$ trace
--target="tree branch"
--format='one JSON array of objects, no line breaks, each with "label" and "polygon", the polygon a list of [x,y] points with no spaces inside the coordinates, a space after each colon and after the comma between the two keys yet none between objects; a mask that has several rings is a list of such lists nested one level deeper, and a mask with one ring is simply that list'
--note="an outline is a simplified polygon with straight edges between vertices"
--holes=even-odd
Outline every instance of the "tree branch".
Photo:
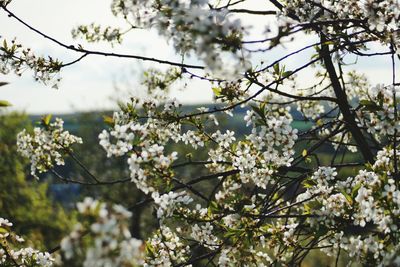
[{"label": "tree branch", "polygon": [[348,128],[356,142],[359,146],[361,152],[366,162],[373,163],[374,161],[374,156],[371,151],[368,143],[362,133],[356,122],[354,113],[350,111],[350,106],[348,102],[346,94],[342,88],[334,66],[331,57],[328,45],[324,43],[326,42],[324,35],[321,38],[321,44],[322,42],[320,53],[331,81],[333,89],[338,101],[337,102],[340,110],[343,115],[343,118],[346,123],[347,128]]},{"label": "tree branch", "polygon": [[257,10],[239,9],[229,9],[229,12],[232,13],[242,13],[256,15],[275,15],[278,13],[275,11],[261,11]]},{"label": "tree branch", "polygon": [[[33,27],[17,16],[12,12],[4,5],[0,4],[0,9],[2,8],[8,15],[8,16],[13,18],[31,30],[40,35],[46,39],[68,50],[71,50],[80,53],[85,54],[73,63],[76,63],[84,57],[88,55],[97,55],[109,57],[125,58],[136,59],[146,61],[150,61],[158,63],[163,64],[185,68],[194,69],[204,69],[204,66],[194,65],[185,64],[171,61],[154,58],[142,56],[127,54],[112,53],[100,51],[88,50],[81,47],[76,47],[73,45],[69,45],[62,42],[44,33]],[[70,66],[72,63],[68,63],[60,67]]]}]

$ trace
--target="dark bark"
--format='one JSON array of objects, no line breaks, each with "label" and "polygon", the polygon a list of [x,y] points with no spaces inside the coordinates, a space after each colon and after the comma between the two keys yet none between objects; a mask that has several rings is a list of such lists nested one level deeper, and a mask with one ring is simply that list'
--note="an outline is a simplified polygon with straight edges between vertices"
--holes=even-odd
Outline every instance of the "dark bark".
[{"label": "dark bark", "polygon": [[354,112],[353,113],[347,99],[347,96],[341,85],[331,58],[331,56],[328,45],[324,44],[326,40],[323,36],[321,40],[321,44],[322,42],[320,53],[321,57],[323,60],[331,82],[333,89],[338,101],[337,102],[340,110],[343,115],[343,118],[346,124],[346,126],[351,133],[358,147],[366,162],[373,163],[374,161],[374,156],[365,137],[363,135],[360,128],[357,125]]},{"label": "dark bark", "polygon": [[[142,239],[141,231],[141,227],[140,222],[141,224],[141,219],[143,211],[144,206],[134,206],[136,207],[132,207],[130,210],[132,213],[131,224],[130,231],[133,237],[137,239]],[[137,202],[139,202],[143,200],[144,196],[141,192],[137,191],[136,203]]]}]

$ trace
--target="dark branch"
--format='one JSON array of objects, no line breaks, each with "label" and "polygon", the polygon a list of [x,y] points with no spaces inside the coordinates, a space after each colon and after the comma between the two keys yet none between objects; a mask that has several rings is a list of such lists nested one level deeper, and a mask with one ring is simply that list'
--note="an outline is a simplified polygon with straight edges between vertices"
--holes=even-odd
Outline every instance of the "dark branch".
[{"label": "dark branch", "polygon": [[338,101],[338,105],[340,110],[343,115],[343,118],[346,123],[347,128],[348,128],[356,142],[359,146],[361,152],[366,162],[373,163],[374,161],[374,156],[370,150],[369,145],[357,124],[354,113],[350,111],[350,106],[347,99],[347,96],[341,85],[331,58],[331,53],[327,44],[324,44],[325,39],[323,36],[321,39],[322,43],[321,47],[320,54],[323,60],[331,81],[333,89]]},{"label": "dark branch", "polygon": [[[0,4],[0,7],[7,13],[9,17],[12,17],[31,30],[40,35],[46,39],[51,41],[56,44],[68,50],[71,50],[79,53],[83,53],[85,56],[90,55],[97,55],[111,57],[137,59],[145,61],[149,61],[156,62],[161,64],[165,64],[184,68],[197,69],[204,69],[204,66],[194,65],[190,65],[171,61],[148,57],[128,54],[124,54],[104,52],[101,51],[87,50],[81,47],[76,47],[73,45],[68,45],[44,33],[33,27],[18,17],[5,6]],[[73,63],[69,63],[65,65],[67,66]],[[83,58],[79,58],[76,62],[82,59]]]},{"label": "dark branch", "polygon": [[278,13],[275,11],[260,11],[256,10],[240,9],[229,9],[229,12],[232,13],[242,13],[256,15],[275,15]]}]

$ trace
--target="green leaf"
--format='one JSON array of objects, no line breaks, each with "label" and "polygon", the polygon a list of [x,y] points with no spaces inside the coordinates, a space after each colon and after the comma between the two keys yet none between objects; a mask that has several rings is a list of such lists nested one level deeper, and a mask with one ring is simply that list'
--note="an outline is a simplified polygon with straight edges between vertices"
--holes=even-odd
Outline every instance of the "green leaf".
[{"label": "green leaf", "polygon": [[266,104],[266,102],[262,102],[260,105],[260,109],[263,110],[265,110]]},{"label": "green leaf", "polygon": [[132,142],[132,145],[135,146],[139,145],[141,142],[141,137],[137,135],[136,134]]},{"label": "green leaf", "polygon": [[5,100],[0,100],[0,107],[6,107],[11,106],[13,105],[9,102]]},{"label": "green leaf", "polygon": [[328,41],[324,42],[324,45],[332,45],[335,43],[332,41]]},{"label": "green leaf", "polygon": [[360,105],[364,107],[366,109],[370,111],[376,111],[381,109],[374,101],[363,99],[364,100],[360,100]]},{"label": "green leaf", "polygon": [[48,126],[50,123],[52,116],[51,114],[48,114],[42,117],[42,121],[43,125]]},{"label": "green leaf", "polygon": [[265,118],[264,110],[263,110],[260,108],[256,106],[252,105],[251,104],[252,109],[262,118]]},{"label": "green leaf", "polygon": [[254,232],[250,230],[251,231],[246,231],[245,234],[246,234],[246,238],[249,244],[253,243]]},{"label": "green leaf", "polygon": [[279,199],[280,197],[280,195],[276,192],[273,196],[272,201],[275,201]]},{"label": "green leaf", "polygon": [[273,65],[273,67],[275,74],[279,74],[279,68],[280,70],[279,63],[275,63],[277,64]]},{"label": "green leaf", "polygon": [[360,100],[360,105],[364,106],[375,105],[376,105],[375,103],[370,100],[364,99],[362,100]]},{"label": "green leaf", "polygon": [[305,179],[302,185],[306,188],[310,188],[316,185],[316,182],[310,179],[307,179],[306,181]]},{"label": "green leaf", "polygon": [[114,122],[113,117],[105,115],[103,117],[103,121],[108,125],[113,126],[114,124]]},{"label": "green leaf", "polygon": [[154,256],[155,254],[155,252],[154,247],[149,243],[151,242],[146,242],[146,247],[145,247],[147,254],[151,255],[149,256]]},{"label": "green leaf", "polygon": [[292,71],[285,71],[282,75],[283,78],[285,78],[289,76],[294,72]]},{"label": "green leaf", "polygon": [[2,227],[0,227],[0,234],[8,233],[8,230]]},{"label": "green leaf", "polygon": [[224,237],[227,238],[229,238],[235,236],[237,233],[231,229],[229,229],[228,232],[224,233]]},{"label": "green leaf", "polygon": [[220,96],[221,96],[222,89],[219,87],[212,87],[212,91],[214,92],[215,96],[219,97]]},{"label": "green leaf", "polygon": [[343,188],[341,191],[340,189],[340,191],[349,203],[351,205],[353,204],[353,200],[351,196],[348,194],[347,193]]},{"label": "green leaf", "polygon": [[270,233],[270,229],[273,228],[270,224],[268,224],[260,226],[260,230],[265,233]]},{"label": "green leaf", "polygon": [[361,187],[361,183],[359,183],[355,185],[352,190],[351,194],[354,198],[355,195]]},{"label": "green leaf", "polygon": [[311,57],[311,59],[315,59],[319,57],[320,56],[317,52],[315,55],[314,53]]},{"label": "green leaf", "polygon": [[211,201],[209,205],[207,214],[210,216],[214,213],[216,213],[218,210],[218,205],[215,201]]},{"label": "green leaf", "polygon": [[306,215],[311,214],[311,208],[308,204],[304,204],[304,214],[308,214]]}]

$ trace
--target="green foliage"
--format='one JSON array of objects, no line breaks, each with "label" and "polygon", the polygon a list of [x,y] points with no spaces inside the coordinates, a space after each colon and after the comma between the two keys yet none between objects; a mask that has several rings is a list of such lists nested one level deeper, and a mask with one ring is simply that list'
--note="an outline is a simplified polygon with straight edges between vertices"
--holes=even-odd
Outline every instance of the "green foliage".
[{"label": "green foliage", "polygon": [[0,61],[6,63],[2,68],[2,73],[6,73],[13,71],[16,75],[21,76],[24,71],[28,68],[33,70],[34,72],[33,76],[36,81],[39,81],[45,84],[52,84],[53,88],[57,88],[57,85],[60,80],[61,79],[56,77],[63,65],[62,62],[49,56],[45,57],[41,57],[34,54],[30,48],[25,48],[14,39],[10,41],[0,38]]},{"label": "green foliage", "polygon": [[11,106],[11,103],[5,100],[0,100],[0,107],[6,107]]},{"label": "green foliage", "polygon": [[35,180],[30,180],[26,178],[26,172],[27,162],[21,159],[18,155],[16,145],[16,134],[24,128],[31,127],[27,116],[16,113],[0,114],[0,206],[1,216],[10,220],[14,223],[13,229],[18,233],[24,236],[37,247],[43,246],[51,248],[57,245],[60,240],[69,230],[72,220],[64,210],[58,205],[54,204],[52,200],[47,196],[49,186],[47,183],[39,182]]},{"label": "green foliage", "polygon": [[[12,105],[11,103],[5,100],[1,100],[0,98],[0,107],[7,107]],[[6,82],[0,82],[0,87],[9,84]]]},{"label": "green foliage", "polygon": [[182,70],[181,70],[177,68],[169,68],[168,70],[164,72],[157,69],[150,69],[143,73],[144,78],[142,82],[142,83],[146,88],[148,93],[151,95],[156,89],[160,89],[162,91],[166,91],[170,90],[171,85],[177,81],[182,77]]},{"label": "green foliage", "polygon": [[84,38],[86,41],[94,43],[95,42],[105,41],[114,44],[114,43],[119,44],[122,42],[122,35],[124,34],[121,30],[117,28],[113,28],[109,26],[103,27],[93,23],[89,25],[81,25],[71,31],[72,35],[75,39]]}]

